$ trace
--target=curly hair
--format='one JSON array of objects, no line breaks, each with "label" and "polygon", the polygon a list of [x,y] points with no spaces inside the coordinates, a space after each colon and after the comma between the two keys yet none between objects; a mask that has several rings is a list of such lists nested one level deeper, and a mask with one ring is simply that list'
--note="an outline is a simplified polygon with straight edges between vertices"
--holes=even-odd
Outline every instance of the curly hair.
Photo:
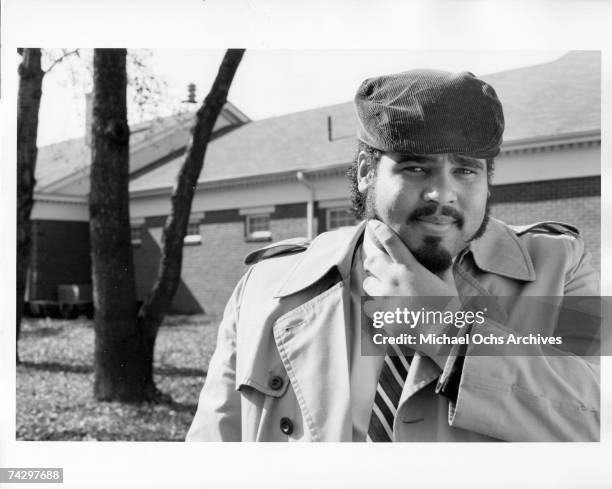
[{"label": "curly hair", "polygon": [[[366,157],[366,162],[372,173],[373,178],[376,175],[378,164],[383,154],[383,151],[376,149],[361,141],[358,141],[357,150],[352,164],[348,169],[346,174],[348,178],[349,183],[352,207],[352,211],[358,220],[364,219],[366,214],[366,208],[367,192],[360,192],[358,188],[358,157],[361,152],[365,153]],[[494,158],[486,159],[487,171],[487,180],[490,187],[494,169]]]},{"label": "curly hair", "polygon": [[361,152],[365,153],[367,165],[372,170],[372,176],[376,175],[378,164],[383,152],[370,146],[363,142],[358,140],[357,150],[352,164],[347,171],[347,176],[349,180],[350,191],[352,207],[352,211],[357,218],[361,220],[365,217],[367,192],[363,193],[358,190],[358,157]]}]

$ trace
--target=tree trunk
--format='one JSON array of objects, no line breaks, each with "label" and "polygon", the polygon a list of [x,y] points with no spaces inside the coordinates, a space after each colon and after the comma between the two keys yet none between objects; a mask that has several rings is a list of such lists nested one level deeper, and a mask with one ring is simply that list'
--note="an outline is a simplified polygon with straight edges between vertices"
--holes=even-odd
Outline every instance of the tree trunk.
[{"label": "tree trunk", "polygon": [[16,299],[16,349],[17,363],[19,363],[18,343],[23,312],[24,300],[31,249],[31,223],[30,218],[33,205],[33,195],[35,184],[35,170],[37,155],[37,135],[39,111],[44,73],[41,67],[41,50],[35,48],[21,49],[22,61],[18,69],[19,75],[18,103],[17,114],[17,270]]},{"label": "tree trunk", "polygon": [[126,93],[127,82],[126,65],[126,49],[95,49],[93,61],[94,67],[94,84],[92,126],[92,156],[89,205],[93,290],[94,294],[95,366],[94,394],[98,400],[111,401],[140,402],[151,398],[154,387],[148,380],[152,378],[152,356],[148,352],[144,331],[137,323],[136,297],[129,214],[129,128],[127,122]]},{"label": "tree trunk", "polygon": [[171,198],[171,211],[165,223],[162,239],[162,253],[157,278],[151,292],[139,314],[139,322],[147,331],[147,341],[152,353],[158,329],[171,304],[180,281],[183,253],[183,243],[187,228],[194,194],[203,165],[206,151],[216,120],[227,100],[227,96],[233,79],[244,53],[244,49],[229,49],[224,56],[217,75],[209,93],[197,113],[195,125],[192,130],[192,140],[177,179],[177,183]]}]

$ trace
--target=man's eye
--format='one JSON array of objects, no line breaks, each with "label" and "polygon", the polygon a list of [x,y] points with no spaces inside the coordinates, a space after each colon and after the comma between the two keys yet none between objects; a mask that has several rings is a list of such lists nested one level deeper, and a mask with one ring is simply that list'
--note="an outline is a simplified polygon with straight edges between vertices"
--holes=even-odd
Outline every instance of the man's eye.
[{"label": "man's eye", "polygon": [[469,176],[474,175],[477,173],[473,170],[468,168],[459,168],[455,170],[456,173],[462,176]]},{"label": "man's eye", "polygon": [[407,173],[414,174],[423,174],[427,171],[424,168],[420,167],[419,167],[408,166],[403,168],[403,171]]}]

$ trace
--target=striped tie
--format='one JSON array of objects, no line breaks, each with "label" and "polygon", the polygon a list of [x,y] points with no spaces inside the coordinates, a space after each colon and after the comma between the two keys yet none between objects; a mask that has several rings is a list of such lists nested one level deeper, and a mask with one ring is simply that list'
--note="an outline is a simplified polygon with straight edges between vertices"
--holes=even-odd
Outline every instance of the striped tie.
[{"label": "striped tie", "polygon": [[396,345],[390,345],[390,349],[385,356],[384,362],[376,389],[376,393],[366,441],[373,442],[391,442],[393,439],[393,423],[401,394],[410,364],[409,358],[405,357]]}]

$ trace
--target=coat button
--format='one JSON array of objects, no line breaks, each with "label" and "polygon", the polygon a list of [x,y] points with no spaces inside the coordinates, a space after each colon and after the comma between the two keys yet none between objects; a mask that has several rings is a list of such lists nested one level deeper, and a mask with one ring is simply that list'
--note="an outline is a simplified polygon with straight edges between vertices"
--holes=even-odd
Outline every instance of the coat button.
[{"label": "coat button", "polygon": [[284,417],[280,419],[280,428],[283,433],[287,435],[290,435],[293,431],[294,427],[293,423],[290,418]]},{"label": "coat button", "polygon": [[270,377],[268,384],[271,389],[276,390],[280,390],[282,387],[284,382],[282,377],[277,375]]}]

